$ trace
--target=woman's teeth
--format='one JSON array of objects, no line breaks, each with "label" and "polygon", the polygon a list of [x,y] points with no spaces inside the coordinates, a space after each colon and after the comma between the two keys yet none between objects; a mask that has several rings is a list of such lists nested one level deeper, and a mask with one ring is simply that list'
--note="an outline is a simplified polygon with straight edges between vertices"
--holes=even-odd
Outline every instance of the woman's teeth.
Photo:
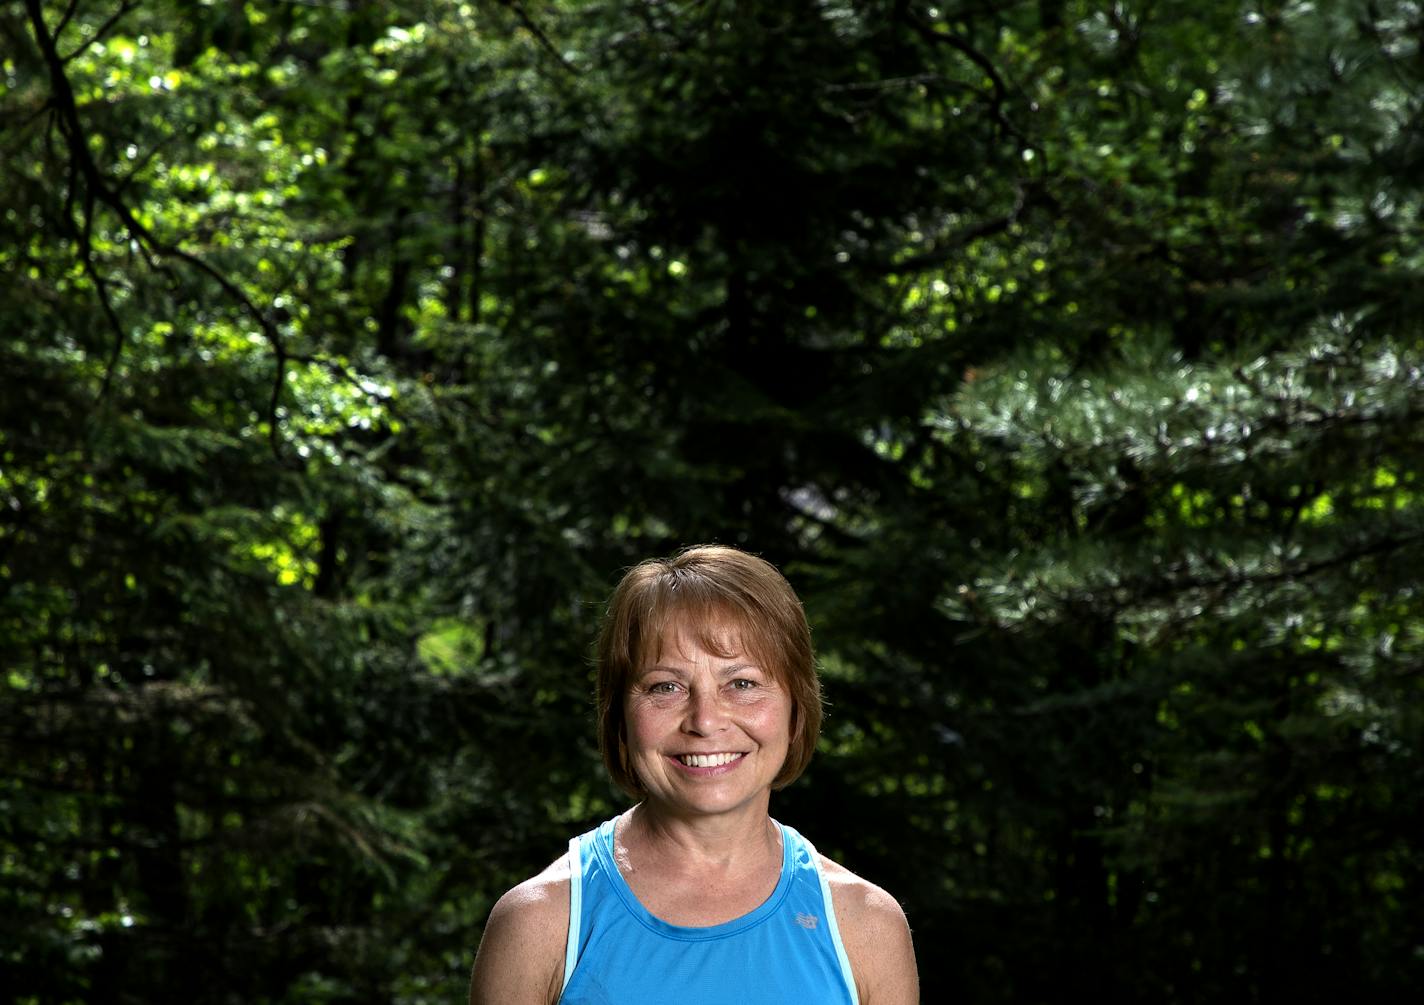
[{"label": "woman's teeth", "polygon": [[741,753],[719,753],[715,754],[687,754],[678,756],[678,760],[686,766],[695,767],[712,767],[724,765],[741,757]]}]

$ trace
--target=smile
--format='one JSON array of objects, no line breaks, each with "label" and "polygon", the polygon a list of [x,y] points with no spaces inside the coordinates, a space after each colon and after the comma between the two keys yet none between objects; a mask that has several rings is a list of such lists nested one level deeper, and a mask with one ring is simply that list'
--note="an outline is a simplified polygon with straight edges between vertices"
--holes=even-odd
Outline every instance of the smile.
[{"label": "smile", "polygon": [[676,755],[676,759],[685,766],[702,768],[723,766],[745,756],[744,753],[724,752],[726,753],[702,754],[692,754]]}]

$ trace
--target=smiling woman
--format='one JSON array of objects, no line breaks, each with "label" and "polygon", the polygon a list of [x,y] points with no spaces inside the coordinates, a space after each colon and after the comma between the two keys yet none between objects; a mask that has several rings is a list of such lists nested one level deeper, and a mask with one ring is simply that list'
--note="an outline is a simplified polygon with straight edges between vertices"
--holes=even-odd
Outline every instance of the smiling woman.
[{"label": "smiling woman", "polygon": [[571,841],[567,855],[502,897],[489,918],[472,973],[470,1005],[602,1005],[676,999],[683,1005],[752,1005],[789,1002],[903,1005],[919,1000],[913,950],[904,912],[887,893],[816,852],[807,839],[769,816],[770,793],[796,780],[811,758],[819,732],[822,705],[808,626],[796,594],[771,564],[734,548],[704,546],[640,564],[625,576],[610,601],[598,652],[599,743],[613,780],[639,801],[632,809]]}]

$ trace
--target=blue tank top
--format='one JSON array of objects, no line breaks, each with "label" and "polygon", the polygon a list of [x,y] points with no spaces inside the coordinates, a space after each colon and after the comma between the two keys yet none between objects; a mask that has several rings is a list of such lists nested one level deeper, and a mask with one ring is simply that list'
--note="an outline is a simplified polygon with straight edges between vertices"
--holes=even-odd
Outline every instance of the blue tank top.
[{"label": "blue tank top", "polygon": [[752,912],[722,924],[706,927],[682,927],[659,920],[641,905],[617,868],[613,848],[615,818],[570,841],[570,917],[561,1005],[639,1005],[664,1002],[692,1005],[859,1005],[854,981],[836,923],[831,895],[813,846],[794,829],[779,824],[784,854],[780,878],[771,896]]}]

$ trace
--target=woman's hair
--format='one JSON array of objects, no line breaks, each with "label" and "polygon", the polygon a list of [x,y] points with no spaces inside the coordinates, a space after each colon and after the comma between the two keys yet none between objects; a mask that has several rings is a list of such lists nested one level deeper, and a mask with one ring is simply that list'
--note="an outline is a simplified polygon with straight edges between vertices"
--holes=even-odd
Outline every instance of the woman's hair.
[{"label": "woman's hair", "polygon": [[725,659],[737,655],[727,651],[728,641],[739,644],[792,697],[791,736],[787,757],[772,786],[778,790],[798,778],[810,761],[819,735],[823,706],[808,625],[800,601],[784,577],[769,562],[734,548],[722,546],[692,546],[669,558],[646,560],[627,572],[610,599],[597,649],[597,700],[600,752],[614,782],[636,798],[645,792],[630,766],[627,752],[624,702],[630,679],[643,667],[658,660],[669,627],[680,626],[698,646]]}]

